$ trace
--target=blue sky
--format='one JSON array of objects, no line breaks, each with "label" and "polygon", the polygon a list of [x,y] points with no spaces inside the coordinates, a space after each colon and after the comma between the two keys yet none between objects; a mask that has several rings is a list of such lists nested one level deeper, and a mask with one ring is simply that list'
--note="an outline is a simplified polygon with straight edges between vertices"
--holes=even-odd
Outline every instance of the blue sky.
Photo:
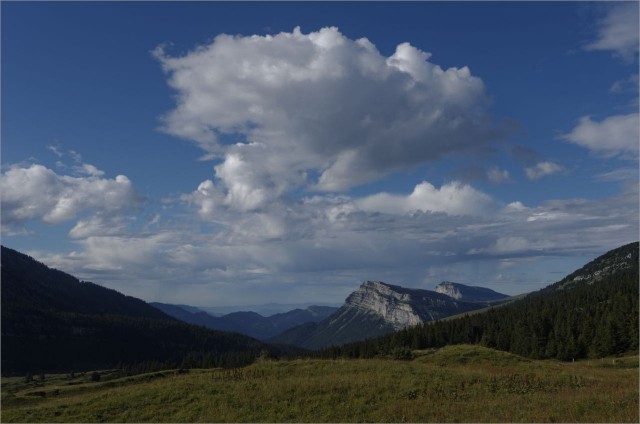
[{"label": "blue sky", "polygon": [[144,299],[207,306],[268,303],[340,302],[366,278],[412,287],[430,288],[445,279],[515,294],[544,287],[607,250],[638,239],[638,3],[472,2],[346,3],[2,2],[2,243],[77,276]]}]

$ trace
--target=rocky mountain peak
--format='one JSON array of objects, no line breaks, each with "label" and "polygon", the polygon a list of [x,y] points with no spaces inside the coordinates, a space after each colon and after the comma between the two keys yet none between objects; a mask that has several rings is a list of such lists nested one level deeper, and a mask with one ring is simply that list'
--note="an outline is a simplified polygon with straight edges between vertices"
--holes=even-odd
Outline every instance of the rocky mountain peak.
[{"label": "rocky mountain peak", "polygon": [[374,313],[380,316],[393,327],[398,329],[417,324],[423,321],[410,304],[411,299],[411,295],[408,290],[398,286],[394,286],[380,281],[366,281],[355,291],[349,295],[345,302],[345,306],[368,312]]},{"label": "rocky mountain peak", "polygon": [[444,294],[455,299],[459,299],[463,296],[458,287],[457,288],[457,284],[449,281],[443,281],[435,287],[435,291],[438,293]]}]

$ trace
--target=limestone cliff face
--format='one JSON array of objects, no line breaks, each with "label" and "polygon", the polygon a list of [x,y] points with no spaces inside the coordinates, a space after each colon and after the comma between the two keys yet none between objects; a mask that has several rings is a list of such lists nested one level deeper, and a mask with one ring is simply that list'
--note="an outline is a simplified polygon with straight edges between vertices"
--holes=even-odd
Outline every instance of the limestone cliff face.
[{"label": "limestone cliff face", "polygon": [[346,299],[346,306],[355,308],[375,313],[383,318],[387,322],[397,329],[418,324],[423,321],[419,315],[411,305],[411,294],[399,292],[393,289],[390,285],[377,281],[366,281]]},{"label": "limestone cliff face", "polygon": [[346,299],[345,307],[375,314],[381,318],[395,329],[399,329],[438,319],[480,307],[459,302],[450,296],[432,291],[419,289],[409,289],[376,281],[366,281]]},{"label": "limestone cliff face", "polygon": [[290,343],[310,349],[317,349],[380,336],[404,328],[481,308],[489,305],[479,302],[464,302],[431,290],[410,289],[377,281],[366,281],[346,298],[345,304],[333,314],[312,327],[297,327],[271,340],[277,343]]},{"label": "limestone cliff face", "polygon": [[499,293],[487,288],[475,286],[470,286],[463,284],[448,281],[444,281],[435,287],[435,291],[448,296],[456,300],[467,302],[482,302],[498,300],[506,298],[510,296],[500,293]]},{"label": "limestone cliff face", "polygon": [[455,299],[459,299],[463,296],[458,288],[455,283],[444,281],[436,286],[435,289],[436,292],[447,295]]}]

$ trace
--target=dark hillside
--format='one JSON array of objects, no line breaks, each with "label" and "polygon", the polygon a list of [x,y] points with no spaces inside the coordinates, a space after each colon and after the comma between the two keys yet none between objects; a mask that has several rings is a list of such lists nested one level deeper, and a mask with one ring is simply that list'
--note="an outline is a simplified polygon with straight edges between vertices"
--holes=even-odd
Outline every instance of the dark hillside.
[{"label": "dark hillside", "polygon": [[2,247],[2,281],[2,371],[3,375],[28,372],[78,371],[123,366],[142,370],[184,366],[190,367],[239,366],[252,362],[262,351],[267,350],[272,355],[281,355],[286,352],[243,335],[210,330],[177,321],[142,301],[92,283],[81,282],[68,274],[49,268],[24,254]]},{"label": "dark hillside", "polygon": [[88,282],[83,282],[72,276],[61,271],[50,268],[28,256],[3,246],[1,251],[2,263],[2,305],[24,305],[34,308],[61,310],[69,312],[110,314],[161,319],[171,319],[169,316],[139,299],[124,295],[116,291]]}]

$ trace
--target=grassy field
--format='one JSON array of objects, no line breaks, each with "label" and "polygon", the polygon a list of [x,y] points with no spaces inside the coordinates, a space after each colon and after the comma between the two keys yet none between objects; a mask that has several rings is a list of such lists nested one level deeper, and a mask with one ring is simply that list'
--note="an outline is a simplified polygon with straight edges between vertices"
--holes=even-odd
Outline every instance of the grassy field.
[{"label": "grassy field", "polygon": [[565,363],[553,361],[534,361],[476,346],[453,346],[434,351],[415,352],[417,357],[409,362],[388,359],[264,361],[243,369],[229,370],[192,370],[186,374],[170,371],[110,379],[109,371],[103,371],[101,382],[91,382],[91,372],[81,376],[47,375],[43,381],[25,382],[23,378],[2,378],[2,422],[639,422],[638,356]]}]

